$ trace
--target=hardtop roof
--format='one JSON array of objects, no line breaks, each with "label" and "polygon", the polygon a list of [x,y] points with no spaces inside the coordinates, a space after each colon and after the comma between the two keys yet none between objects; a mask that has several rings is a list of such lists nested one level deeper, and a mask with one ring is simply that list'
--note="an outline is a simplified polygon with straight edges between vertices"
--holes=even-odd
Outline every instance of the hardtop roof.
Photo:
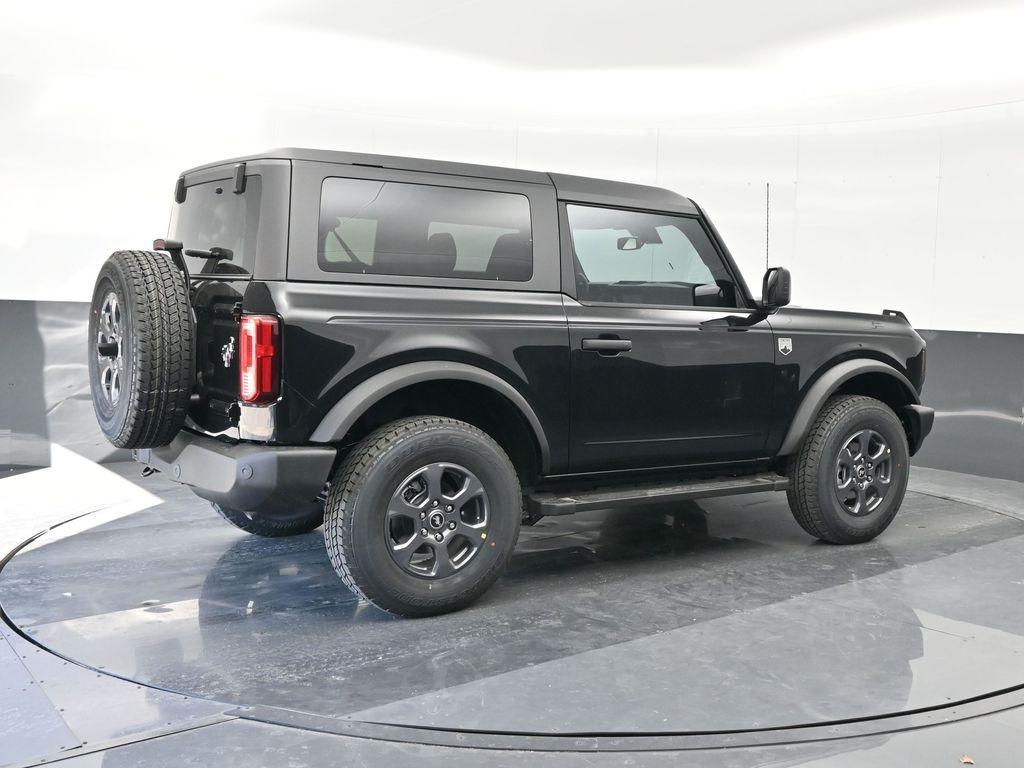
[{"label": "hardtop roof", "polygon": [[553,186],[559,200],[696,214],[698,211],[694,203],[686,197],[662,188],[609,180],[553,173],[548,173],[503,167],[395,156],[298,148],[278,148],[259,153],[205,164],[185,171],[182,175],[219,166],[258,160],[279,159],[363,166],[499,180]]}]

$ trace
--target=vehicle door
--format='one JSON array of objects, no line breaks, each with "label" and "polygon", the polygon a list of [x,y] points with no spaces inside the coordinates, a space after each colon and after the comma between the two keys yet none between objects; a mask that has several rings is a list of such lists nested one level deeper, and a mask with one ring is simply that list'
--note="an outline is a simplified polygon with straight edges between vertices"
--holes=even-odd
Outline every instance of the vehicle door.
[{"label": "vehicle door", "polygon": [[700,217],[563,202],[560,207],[563,259],[570,259],[574,282],[564,300],[569,327],[572,377],[571,394],[570,461],[575,471],[594,471],[621,468],[660,467],[749,460],[762,455],[770,422],[774,358],[772,330],[742,288]]}]

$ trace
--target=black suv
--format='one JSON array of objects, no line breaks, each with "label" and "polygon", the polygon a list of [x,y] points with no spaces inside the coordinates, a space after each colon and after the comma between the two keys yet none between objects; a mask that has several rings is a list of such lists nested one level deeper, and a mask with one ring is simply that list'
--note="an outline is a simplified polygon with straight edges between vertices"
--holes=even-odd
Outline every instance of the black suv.
[{"label": "black suv", "polygon": [[268,537],[304,533],[323,525],[327,548],[338,574],[356,594],[403,616],[439,613],[468,605],[495,581],[514,547],[521,524],[587,509],[783,489],[799,524],[811,535],[837,544],[868,541],[886,528],[902,503],[910,459],[931,428],[934,411],[920,404],[926,345],[899,311],[875,315],[788,308],[791,281],[785,268],[769,269],[755,300],[710,220],[694,201],[663,189],[549,173],[384,156],[287,149],[197,167],[178,178],[169,235],[149,251],[116,251],[99,271],[89,327],[92,392],[99,424],[114,445],[135,449],[136,460],[189,486],[237,528]]}]

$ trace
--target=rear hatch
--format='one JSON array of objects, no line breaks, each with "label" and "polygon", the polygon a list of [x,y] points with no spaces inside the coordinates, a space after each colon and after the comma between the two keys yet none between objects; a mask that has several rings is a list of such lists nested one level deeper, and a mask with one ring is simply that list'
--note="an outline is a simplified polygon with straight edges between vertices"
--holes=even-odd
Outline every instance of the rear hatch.
[{"label": "rear hatch", "polygon": [[239,330],[243,296],[255,270],[257,243],[263,187],[259,174],[246,175],[244,184],[235,184],[233,165],[189,173],[179,185],[167,237],[182,243],[191,280],[191,300],[196,320],[196,388],[190,408],[188,426],[203,432],[237,437],[239,377]]}]

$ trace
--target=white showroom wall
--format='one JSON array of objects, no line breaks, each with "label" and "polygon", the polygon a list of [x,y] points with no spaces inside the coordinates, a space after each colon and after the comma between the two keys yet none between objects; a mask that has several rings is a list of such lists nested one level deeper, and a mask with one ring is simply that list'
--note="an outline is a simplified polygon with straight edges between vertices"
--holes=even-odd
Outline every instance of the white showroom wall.
[{"label": "white showroom wall", "polygon": [[[1019,54],[1024,11],[1019,3],[912,1],[913,15],[899,15],[879,0],[824,18],[815,4],[794,0],[773,4],[771,17],[740,19],[721,4],[639,2],[633,12],[666,16],[665,30],[636,30],[623,10],[592,13],[586,3],[522,0],[497,29],[486,12],[465,3],[380,2],[369,9],[357,3],[183,2],[160,7],[137,3],[4,5],[0,12],[0,299],[87,300],[98,264],[115,248],[143,246],[166,229],[174,179],[184,167],[284,144],[411,155],[592,175],[663,185],[693,197],[709,211],[753,285],[765,264],[765,185],[770,183],[770,261],[794,269],[795,303],[855,310],[903,309],[918,327],[1024,333],[1024,317],[1015,309],[1024,277],[1024,229],[1013,224],[1024,210],[1024,62]],[[787,10],[805,25],[778,23]],[[544,9],[544,29],[530,26]]]}]

